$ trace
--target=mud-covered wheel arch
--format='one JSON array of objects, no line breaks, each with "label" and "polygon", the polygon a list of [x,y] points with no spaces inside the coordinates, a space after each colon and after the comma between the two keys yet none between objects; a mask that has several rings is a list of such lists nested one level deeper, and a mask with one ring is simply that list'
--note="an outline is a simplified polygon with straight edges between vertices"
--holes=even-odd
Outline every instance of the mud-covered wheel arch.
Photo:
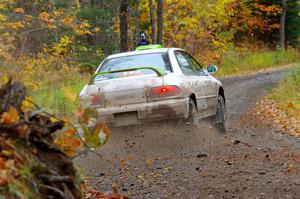
[{"label": "mud-covered wheel arch", "polygon": [[224,89],[225,88],[221,87],[219,89],[218,96],[222,96],[225,104],[225,108],[226,106],[226,101]]},{"label": "mud-covered wheel arch", "polygon": [[194,94],[192,94],[189,98],[189,109],[188,122],[192,124],[193,125],[198,125],[199,123],[199,118],[198,114],[197,103],[196,98]]}]

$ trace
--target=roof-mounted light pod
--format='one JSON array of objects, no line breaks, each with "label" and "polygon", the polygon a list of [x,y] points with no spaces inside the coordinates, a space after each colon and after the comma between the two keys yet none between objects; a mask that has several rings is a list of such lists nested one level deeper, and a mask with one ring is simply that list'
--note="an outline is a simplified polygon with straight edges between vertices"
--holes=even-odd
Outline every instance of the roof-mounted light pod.
[{"label": "roof-mounted light pod", "polygon": [[137,51],[147,50],[154,49],[158,49],[163,48],[162,45],[158,44],[154,44],[156,45],[147,45],[139,46],[134,50]]}]

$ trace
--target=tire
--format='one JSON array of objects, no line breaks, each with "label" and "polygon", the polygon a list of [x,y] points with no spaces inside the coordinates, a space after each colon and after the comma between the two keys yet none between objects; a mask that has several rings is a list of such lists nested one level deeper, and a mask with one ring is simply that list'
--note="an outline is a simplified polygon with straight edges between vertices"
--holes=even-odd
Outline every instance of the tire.
[{"label": "tire", "polygon": [[216,125],[221,131],[226,132],[226,123],[227,119],[226,114],[227,112],[224,98],[222,97],[224,96],[219,95],[218,98],[218,102],[217,109],[216,113],[215,120]]},{"label": "tire", "polygon": [[194,101],[191,98],[189,101],[189,112],[188,123],[192,124],[191,125],[195,126],[199,125],[199,120],[197,108]]}]

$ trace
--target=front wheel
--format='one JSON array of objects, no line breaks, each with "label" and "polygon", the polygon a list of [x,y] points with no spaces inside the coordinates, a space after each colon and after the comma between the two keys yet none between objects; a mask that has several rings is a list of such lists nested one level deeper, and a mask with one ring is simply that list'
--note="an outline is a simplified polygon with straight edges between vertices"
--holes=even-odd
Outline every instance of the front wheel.
[{"label": "front wheel", "polygon": [[219,95],[218,98],[217,110],[216,112],[215,121],[218,128],[222,131],[226,132],[226,119],[227,121],[226,115],[226,111],[227,113],[226,108],[225,101],[223,97],[224,96]]}]

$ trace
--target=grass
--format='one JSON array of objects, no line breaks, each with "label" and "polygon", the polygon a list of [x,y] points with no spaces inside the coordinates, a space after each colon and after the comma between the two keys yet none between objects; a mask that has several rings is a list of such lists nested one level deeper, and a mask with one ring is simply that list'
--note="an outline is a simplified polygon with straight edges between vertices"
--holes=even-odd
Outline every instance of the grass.
[{"label": "grass", "polygon": [[280,108],[286,112],[286,114],[300,120],[300,64],[297,64],[291,71],[287,72],[285,76],[286,76],[284,81],[280,82],[278,87],[272,90],[271,97],[279,106]]},{"label": "grass", "polygon": [[[33,99],[36,103],[42,107],[48,109],[45,111],[59,115],[63,115],[70,114],[77,108],[78,108],[78,103],[76,102],[76,98],[85,84],[89,81],[88,80],[83,79],[73,84],[70,83],[65,86],[59,86],[53,87],[46,85],[41,89],[37,91],[29,93],[29,95],[33,97]],[[70,95],[74,96],[74,100],[70,99],[66,96],[66,92],[70,93]]]},{"label": "grass", "polygon": [[230,52],[222,57],[220,66],[220,70],[218,72],[218,76],[223,76],[241,74],[253,73],[259,70],[263,70],[271,67],[275,67],[284,65],[288,65],[293,63],[300,62],[300,54],[297,50],[293,49],[289,49],[287,50],[269,51],[245,53]]}]

